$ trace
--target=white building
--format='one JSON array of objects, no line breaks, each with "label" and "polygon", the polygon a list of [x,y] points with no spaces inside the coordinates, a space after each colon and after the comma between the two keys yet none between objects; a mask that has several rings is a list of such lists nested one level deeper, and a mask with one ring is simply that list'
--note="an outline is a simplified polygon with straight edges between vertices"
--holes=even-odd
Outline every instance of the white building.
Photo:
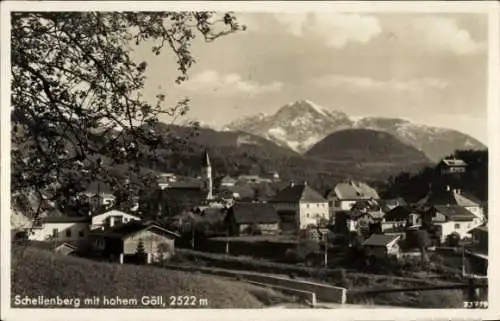
[{"label": "white building", "polygon": [[349,211],[356,202],[363,200],[378,200],[379,196],[376,190],[371,187],[367,184],[363,182],[348,181],[346,182],[338,183],[333,190],[328,193],[327,198],[329,202],[330,211],[333,216],[336,211]]},{"label": "white building", "polygon": [[123,224],[127,223],[131,221],[140,221],[141,219],[140,217],[117,210],[112,210],[99,214],[91,216],[91,222],[90,230],[100,229],[104,229],[112,227],[119,224]]},{"label": "white building", "polygon": [[53,217],[43,217],[36,226],[28,230],[28,239],[36,241],[71,241],[76,242],[85,241],[88,236],[89,231],[90,219],[89,217],[78,217],[57,216]]},{"label": "white building", "polygon": [[458,188],[452,188],[449,186],[447,186],[443,189],[431,190],[423,199],[418,202],[421,205],[430,207],[433,206],[459,206],[464,208],[474,215],[478,219],[482,222],[486,221],[483,207],[480,200],[475,197],[469,193],[465,192]]},{"label": "white building", "polygon": [[461,239],[471,237],[471,231],[477,227],[482,225],[483,223],[481,219],[462,206],[454,205],[438,205],[431,208],[432,218],[432,223],[439,227],[441,242],[445,242],[449,235],[455,232],[459,234]]},{"label": "white building", "polygon": [[270,201],[274,206],[281,220],[281,228],[284,230],[292,230],[303,229],[310,225],[316,225],[322,220],[329,220],[329,212],[327,200],[305,183],[296,185],[292,182],[289,186],[282,190]]}]

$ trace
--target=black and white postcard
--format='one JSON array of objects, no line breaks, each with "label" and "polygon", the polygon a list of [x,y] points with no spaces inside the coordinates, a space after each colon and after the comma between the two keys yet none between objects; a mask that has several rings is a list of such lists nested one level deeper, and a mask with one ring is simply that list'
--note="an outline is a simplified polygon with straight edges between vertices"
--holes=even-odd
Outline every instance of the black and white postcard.
[{"label": "black and white postcard", "polygon": [[498,207],[499,121],[499,5],[495,2],[278,2],[4,1],[1,8],[1,91],[2,320],[35,319],[91,320],[96,318],[143,319],[366,319],[499,318],[497,258],[495,251]]}]

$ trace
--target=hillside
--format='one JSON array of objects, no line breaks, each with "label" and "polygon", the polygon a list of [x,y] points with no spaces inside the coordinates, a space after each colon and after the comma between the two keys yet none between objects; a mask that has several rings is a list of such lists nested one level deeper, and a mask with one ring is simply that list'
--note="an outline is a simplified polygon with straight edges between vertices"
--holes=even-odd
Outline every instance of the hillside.
[{"label": "hillside", "polygon": [[[419,200],[427,194],[430,186],[437,188],[443,187],[442,176],[436,166],[426,168],[416,173],[409,173],[404,171],[390,178],[387,183],[381,189],[381,195],[386,198],[403,197],[409,202],[415,202]],[[449,155],[456,157],[465,161],[467,165],[465,173],[457,178],[455,184],[461,187],[464,192],[474,196],[483,202],[487,203],[488,197],[488,151],[462,150]]]},{"label": "hillside", "polygon": [[443,157],[459,149],[467,149],[482,150],[487,148],[484,144],[466,134],[454,130],[413,123],[409,121],[397,118],[363,117],[358,119],[350,116],[344,112],[327,107],[320,106],[308,100],[300,100],[282,106],[276,113],[268,115],[262,114],[240,118],[226,125],[225,130],[242,131],[266,138],[281,146],[285,146],[303,154],[315,144],[330,134],[339,131],[347,129],[370,129],[387,132],[403,142],[412,146],[425,153],[427,157],[433,161],[438,161]]},{"label": "hillside", "polygon": [[471,149],[476,150],[485,150],[486,146],[474,138],[455,130],[434,127],[411,123],[410,121],[394,118],[395,119],[385,118],[368,117],[359,120],[354,125],[355,128],[360,128],[377,130],[387,132],[407,144],[413,146],[422,151],[433,161],[437,162],[445,156],[453,153],[457,150]]},{"label": "hillside", "polygon": [[[47,297],[80,298],[96,296],[103,297],[137,298],[139,302],[142,296],[161,295],[165,297],[181,295],[195,296],[199,299],[209,299],[206,308],[257,308],[263,305],[251,294],[247,290],[244,284],[229,281],[222,279],[146,266],[122,265],[90,261],[82,258],[60,256],[50,252],[27,247],[22,257],[20,248],[13,248],[11,276],[12,299],[17,295],[34,297],[41,295]],[[127,308],[144,306],[138,306],[120,306]]]},{"label": "hillside", "polygon": [[[397,174],[402,170],[414,171],[420,169],[421,165],[430,163],[423,154],[397,141],[393,143],[398,146],[402,145],[407,148],[407,153],[412,150],[415,161],[407,158],[398,156],[391,157],[397,150],[384,151],[384,158],[380,160],[372,160],[369,151],[359,150],[360,155],[365,154],[370,160],[362,161],[355,161],[360,157],[336,157],[341,155],[337,152],[335,157],[321,157],[317,155],[307,153],[303,155],[295,152],[286,147],[281,147],[263,138],[254,135],[237,132],[226,131],[222,132],[201,128],[196,135],[187,140],[178,148],[173,148],[157,151],[157,160],[145,165],[158,171],[174,171],[183,175],[193,176],[199,175],[202,152],[207,147],[211,158],[214,176],[229,174],[234,176],[247,173],[264,174],[273,170],[277,170],[284,181],[292,180],[307,181],[316,188],[322,190],[347,177],[373,182],[378,181],[385,181],[389,176]],[[167,133],[172,137],[187,137],[194,130],[187,127],[169,126],[160,123],[155,131]],[[380,145],[384,146],[388,142],[382,141]]]},{"label": "hillside", "polygon": [[348,130],[339,131],[329,135],[311,148],[305,155],[311,157],[321,158],[338,161],[349,161],[355,163],[377,163],[379,162],[391,164],[406,163],[425,163],[429,162],[426,155],[412,147],[401,142],[388,133],[378,131],[363,129],[350,129]]}]

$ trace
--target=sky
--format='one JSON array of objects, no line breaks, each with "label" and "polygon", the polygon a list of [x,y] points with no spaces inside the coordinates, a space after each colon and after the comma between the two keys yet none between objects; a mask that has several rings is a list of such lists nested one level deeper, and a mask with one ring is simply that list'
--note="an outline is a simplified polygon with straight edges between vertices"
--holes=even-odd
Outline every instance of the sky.
[{"label": "sky", "polygon": [[152,100],[158,92],[164,92],[171,104],[184,97],[191,98],[191,109],[186,117],[216,127],[220,127],[239,117],[262,113],[271,114],[290,102],[305,98],[329,109],[342,111],[353,117],[372,116],[405,118],[417,123],[456,129],[485,142],[487,138],[487,16],[483,14],[375,13],[360,14],[322,11],[305,13],[235,13],[241,23],[247,26],[247,30],[226,36],[209,43],[197,39],[191,47],[197,63],[189,70],[189,80],[179,86],[173,82],[177,74],[175,60],[171,54],[153,55],[149,46],[143,45],[134,50],[135,58],[148,61],[147,78],[144,94],[146,98]]}]

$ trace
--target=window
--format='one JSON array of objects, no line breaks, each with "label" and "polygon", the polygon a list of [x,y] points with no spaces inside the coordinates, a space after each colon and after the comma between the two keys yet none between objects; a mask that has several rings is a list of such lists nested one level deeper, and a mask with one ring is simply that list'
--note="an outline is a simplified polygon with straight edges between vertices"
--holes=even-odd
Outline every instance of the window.
[{"label": "window", "polygon": [[310,207],[309,204],[306,204],[306,207],[309,208]]},{"label": "window", "polygon": [[84,230],[79,230],[79,234],[78,232],[79,237],[84,237]]},{"label": "window", "polygon": [[71,237],[71,229],[67,229],[65,233],[66,235],[66,237]]},{"label": "window", "polygon": [[308,214],[307,212],[306,217],[309,218],[310,216],[309,212]]},{"label": "window", "polygon": [[57,232],[59,232],[57,228],[54,228],[52,231],[52,236],[54,237],[58,237],[59,233]]},{"label": "window", "polygon": [[458,223],[456,223],[454,227],[455,229],[459,229],[460,228],[460,224]]}]

